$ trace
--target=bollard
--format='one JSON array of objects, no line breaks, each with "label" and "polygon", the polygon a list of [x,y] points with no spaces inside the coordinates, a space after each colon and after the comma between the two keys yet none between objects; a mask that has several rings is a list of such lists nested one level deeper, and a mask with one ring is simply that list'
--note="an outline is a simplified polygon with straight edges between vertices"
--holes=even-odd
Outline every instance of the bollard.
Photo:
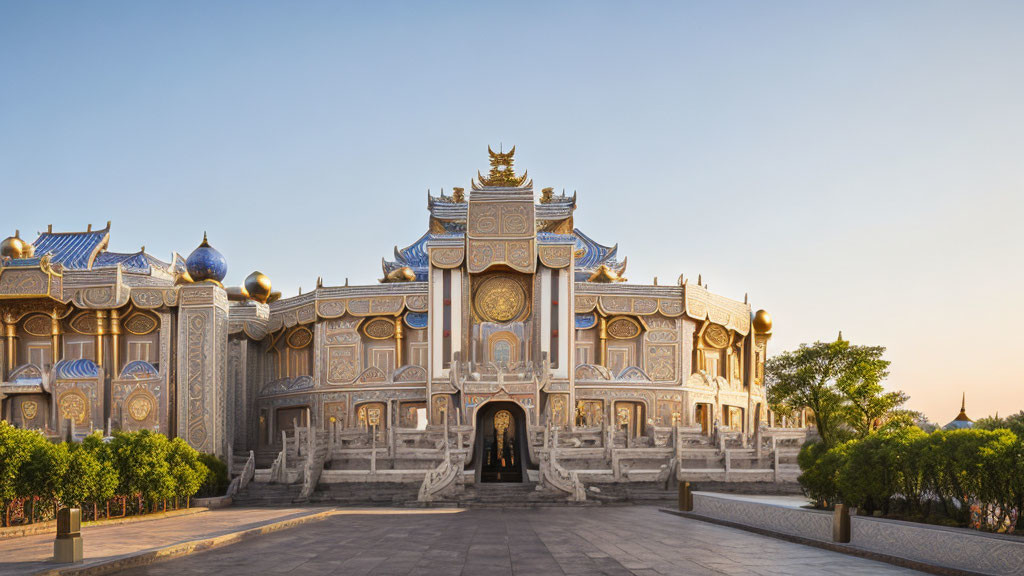
[{"label": "bollard", "polygon": [[63,508],[58,511],[57,520],[57,534],[54,543],[54,561],[58,563],[75,563],[83,561],[83,543],[80,534],[81,512],[80,508]]},{"label": "bollard", "polygon": [[693,498],[691,489],[691,485],[689,482],[679,481],[678,486],[679,510],[689,512],[693,510]]},{"label": "bollard", "polygon": [[832,531],[832,538],[834,542],[841,543],[849,543],[851,540],[851,528],[850,511],[848,506],[844,504],[837,504],[834,511]]}]

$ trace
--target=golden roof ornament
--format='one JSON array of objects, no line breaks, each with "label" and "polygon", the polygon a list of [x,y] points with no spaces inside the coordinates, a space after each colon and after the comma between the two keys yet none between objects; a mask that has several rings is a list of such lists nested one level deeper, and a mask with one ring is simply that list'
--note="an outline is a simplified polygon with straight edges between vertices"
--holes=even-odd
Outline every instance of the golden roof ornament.
[{"label": "golden roof ornament", "polygon": [[455,203],[461,203],[465,202],[464,188],[458,187],[453,187],[453,191],[452,200]]},{"label": "golden roof ornament", "polygon": [[480,186],[494,187],[519,187],[524,185],[527,181],[527,171],[521,176],[516,175],[514,169],[514,162],[515,146],[512,147],[508,153],[500,152],[495,152],[488,146],[489,161],[491,166],[487,177],[482,176],[478,170],[478,180]]},{"label": "golden roof ornament", "polygon": [[407,266],[404,266],[391,271],[381,280],[382,283],[405,282],[416,281],[416,275],[412,268]]},{"label": "golden roof ornament", "polygon": [[272,291],[272,284],[270,279],[266,275],[259,271],[254,271],[244,280],[244,287],[251,298],[261,303],[267,303]]},{"label": "golden roof ornament", "polygon": [[757,334],[767,334],[771,333],[773,324],[771,316],[767,311],[761,309],[756,312],[753,319],[753,326]]},{"label": "golden roof ornament", "polygon": [[626,278],[622,277],[615,271],[609,268],[607,265],[601,264],[588,279],[589,282],[602,283],[613,283],[626,281]]},{"label": "golden roof ornament", "polygon": [[546,187],[542,189],[540,200],[540,204],[547,204],[552,202],[553,196],[553,187]]},{"label": "golden roof ornament", "polygon": [[954,421],[958,421],[973,422],[967,415],[965,409],[965,393],[963,393],[962,400],[962,404],[961,409]]},{"label": "golden roof ornament", "polygon": [[27,243],[20,238],[20,233],[17,229],[14,236],[9,237],[0,242],[0,256],[6,258],[19,259],[23,257],[26,250]]}]

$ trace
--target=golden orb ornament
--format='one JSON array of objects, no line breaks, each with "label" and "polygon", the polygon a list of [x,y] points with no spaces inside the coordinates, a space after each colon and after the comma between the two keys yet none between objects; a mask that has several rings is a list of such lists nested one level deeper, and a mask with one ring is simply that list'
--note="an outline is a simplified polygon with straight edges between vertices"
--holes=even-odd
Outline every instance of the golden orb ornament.
[{"label": "golden orb ornament", "polygon": [[23,258],[26,251],[27,243],[20,239],[19,232],[17,230],[15,235],[7,238],[0,242],[0,257],[16,259]]},{"label": "golden orb ornament", "polygon": [[771,332],[772,328],[772,319],[770,314],[762,308],[755,313],[753,321],[753,325],[756,332],[760,334],[767,334]]},{"label": "golden orb ornament", "polygon": [[230,286],[225,289],[229,301],[246,301],[252,298],[244,286]]},{"label": "golden orb ornament", "polygon": [[254,271],[244,280],[244,286],[251,298],[262,303],[267,303],[272,291],[272,287],[271,280],[266,275],[259,271]]}]

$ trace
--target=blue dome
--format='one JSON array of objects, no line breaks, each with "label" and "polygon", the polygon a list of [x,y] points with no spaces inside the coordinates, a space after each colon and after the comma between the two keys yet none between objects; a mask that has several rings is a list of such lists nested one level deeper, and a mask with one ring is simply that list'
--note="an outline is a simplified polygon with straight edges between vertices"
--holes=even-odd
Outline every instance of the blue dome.
[{"label": "blue dome", "polygon": [[203,241],[189,256],[186,261],[186,268],[193,281],[198,282],[209,280],[220,282],[227,276],[227,262],[224,255],[208,244],[205,232]]}]

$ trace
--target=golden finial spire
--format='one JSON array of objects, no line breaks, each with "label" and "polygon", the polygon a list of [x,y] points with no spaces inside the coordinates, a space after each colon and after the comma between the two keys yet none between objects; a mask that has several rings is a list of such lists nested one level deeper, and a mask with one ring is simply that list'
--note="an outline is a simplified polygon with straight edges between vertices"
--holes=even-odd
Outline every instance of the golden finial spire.
[{"label": "golden finial spire", "polygon": [[514,169],[514,162],[515,146],[512,147],[508,153],[500,152],[495,152],[488,146],[490,168],[488,176],[484,178],[478,171],[478,179],[481,186],[502,187],[518,187],[523,185],[527,180],[527,175],[526,171],[521,177],[516,175]]}]

